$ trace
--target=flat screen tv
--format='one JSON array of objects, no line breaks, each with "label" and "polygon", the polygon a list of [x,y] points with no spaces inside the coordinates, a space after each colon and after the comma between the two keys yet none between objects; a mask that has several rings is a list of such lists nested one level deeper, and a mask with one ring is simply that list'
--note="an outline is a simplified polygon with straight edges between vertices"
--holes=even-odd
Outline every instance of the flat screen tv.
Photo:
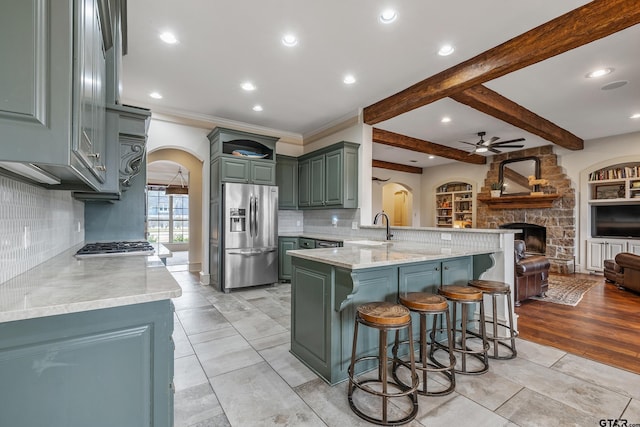
[{"label": "flat screen tv", "polygon": [[636,205],[593,205],[591,218],[592,226],[591,233],[592,237],[631,237],[640,238],[640,204]]}]

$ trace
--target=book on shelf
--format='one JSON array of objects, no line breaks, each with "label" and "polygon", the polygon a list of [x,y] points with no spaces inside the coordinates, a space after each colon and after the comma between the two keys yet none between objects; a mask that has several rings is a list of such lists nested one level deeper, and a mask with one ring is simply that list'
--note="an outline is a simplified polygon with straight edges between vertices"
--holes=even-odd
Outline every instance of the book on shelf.
[{"label": "book on shelf", "polygon": [[601,169],[590,173],[589,178],[590,181],[613,180],[618,179],[633,178],[640,177],[640,165],[633,166],[627,166],[613,167]]}]

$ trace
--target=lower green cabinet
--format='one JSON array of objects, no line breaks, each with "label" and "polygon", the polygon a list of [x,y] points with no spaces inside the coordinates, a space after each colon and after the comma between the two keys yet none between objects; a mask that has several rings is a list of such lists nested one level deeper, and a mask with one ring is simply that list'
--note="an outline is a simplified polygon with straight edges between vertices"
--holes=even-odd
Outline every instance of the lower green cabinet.
[{"label": "lower green cabinet", "polygon": [[291,280],[292,270],[292,261],[291,256],[285,253],[289,250],[293,250],[298,249],[298,237],[279,237],[278,242],[278,262],[279,266],[278,273],[278,277],[280,281],[287,281]]},{"label": "lower green cabinet", "polygon": [[173,305],[168,300],[11,322],[0,324],[0,398],[0,426],[51,426],[84,427],[144,426],[169,427],[173,425],[173,367],[174,345],[171,339],[173,328]]},{"label": "lower green cabinet", "polygon": [[[473,257],[452,258],[438,261],[351,270],[294,256],[292,260],[292,303],[291,352],[330,384],[335,384],[346,379],[351,354],[356,308],[361,304],[372,301],[382,301],[397,302],[402,292],[435,292],[441,284],[464,284],[473,277]],[[379,343],[377,331],[363,328],[359,332],[359,355],[374,352]],[[414,336],[417,336],[419,323],[417,316],[412,315]],[[358,368],[365,370],[371,367],[364,364]],[[390,333],[389,340],[394,338]]]}]

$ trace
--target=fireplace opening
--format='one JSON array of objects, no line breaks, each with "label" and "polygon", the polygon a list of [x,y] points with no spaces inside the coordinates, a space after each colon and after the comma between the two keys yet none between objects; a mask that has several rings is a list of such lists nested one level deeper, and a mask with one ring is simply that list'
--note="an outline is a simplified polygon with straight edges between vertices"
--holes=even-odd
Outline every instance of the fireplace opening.
[{"label": "fireplace opening", "polygon": [[508,229],[520,229],[523,231],[514,235],[514,240],[522,240],[525,242],[527,253],[545,255],[546,251],[546,227],[527,223],[511,223],[500,225],[499,228]]}]

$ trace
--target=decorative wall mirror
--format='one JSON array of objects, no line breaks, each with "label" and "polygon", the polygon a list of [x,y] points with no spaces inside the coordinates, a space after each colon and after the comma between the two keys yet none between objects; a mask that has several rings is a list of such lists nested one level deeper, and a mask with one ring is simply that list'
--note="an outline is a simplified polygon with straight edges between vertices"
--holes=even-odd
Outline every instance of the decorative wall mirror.
[{"label": "decorative wall mirror", "polygon": [[532,156],[514,159],[510,159],[502,161],[499,168],[499,179],[503,184],[502,195],[528,195],[533,191],[539,191],[538,186],[529,187],[529,176],[535,176],[536,180],[540,178],[540,161],[538,157]]}]

